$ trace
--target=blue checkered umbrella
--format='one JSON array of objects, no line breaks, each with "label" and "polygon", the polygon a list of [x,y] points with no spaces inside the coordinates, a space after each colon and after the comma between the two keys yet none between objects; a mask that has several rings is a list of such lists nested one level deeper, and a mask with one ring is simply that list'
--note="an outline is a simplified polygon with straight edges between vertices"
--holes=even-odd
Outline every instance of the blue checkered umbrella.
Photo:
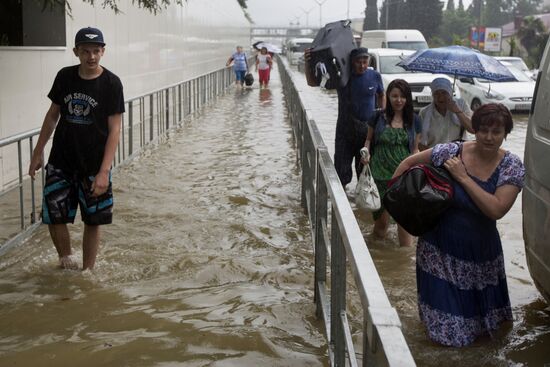
[{"label": "blue checkered umbrella", "polygon": [[516,81],[516,79],[507,67],[491,56],[486,55],[473,49],[460,46],[449,46],[445,47],[433,48],[420,50],[409,56],[397,64],[406,70],[445,74],[457,76],[472,77],[481,78],[493,81]]}]

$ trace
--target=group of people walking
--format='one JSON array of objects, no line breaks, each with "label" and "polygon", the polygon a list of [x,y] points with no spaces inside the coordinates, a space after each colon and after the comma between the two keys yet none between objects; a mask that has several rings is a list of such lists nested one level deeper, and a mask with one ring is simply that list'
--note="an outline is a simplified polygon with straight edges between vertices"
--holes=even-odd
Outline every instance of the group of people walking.
[{"label": "group of people walking", "polygon": [[[521,160],[514,154],[501,148],[502,143],[513,127],[513,119],[507,108],[500,104],[483,105],[473,113],[463,101],[454,98],[451,84],[447,78],[437,78],[430,84],[434,101],[417,115],[414,111],[411,89],[406,80],[396,79],[385,90],[379,73],[369,68],[369,56],[367,48],[356,48],[351,54],[352,75],[346,86],[338,89],[338,116],[336,127],[334,165],[344,188],[352,181],[353,172],[352,163],[359,176],[362,165],[369,164],[379,190],[383,194],[390,179],[399,175],[417,163],[429,163],[446,168],[454,179],[454,197],[452,206],[443,215],[437,227],[417,239],[417,277],[419,313],[431,339],[444,345],[463,346],[475,340],[477,336],[496,330],[501,322],[512,319],[501,244],[496,222],[510,210],[523,185],[525,171]],[[57,75],[48,96],[51,102],[30,162],[29,175],[34,177],[36,170],[43,166],[43,151],[51,135],[55,131],[52,148],[46,169],[46,181],[41,220],[48,225],[62,268],[75,268],[67,223],[73,223],[78,206],[85,224],[83,238],[83,269],[94,268],[100,238],[99,225],[111,223],[113,200],[110,169],[119,139],[124,102],[122,85],[119,78],[99,64],[106,48],[103,35],[97,28],[83,28],[76,33],[74,53],[81,63],[62,69]],[[226,64],[233,63],[238,85],[242,85],[248,67],[246,54],[240,46]],[[262,48],[256,59],[261,85],[267,88],[272,61],[267,49]],[[374,216],[374,236],[385,238],[390,219],[388,212],[382,207]],[[413,237],[400,227],[398,233],[400,245],[407,246],[413,245]],[[461,142],[464,130],[474,134],[476,140]],[[315,84],[312,73],[306,73],[307,83]],[[371,152],[362,158],[360,151],[364,146]]]},{"label": "group of people walking", "polygon": [[[242,88],[245,82],[245,76],[249,73],[248,58],[247,54],[244,51],[242,46],[236,46],[236,52],[232,54],[226,62],[226,66],[233,65],[233,70],[235,74],[235,82],[238,88]],[[260,88],[262,89],[267,88],[270,78],[270,72],[273,66],[272,56],[268,51],[266,47],[261,47],[255,58],[255,68],[258,73]]]},{"label": "group of people walking", "polygon": [[[369,164],[381,197],[386,190],[389,180],[400,175],[415,164],[426,163],[445,167],[453,178],[454,197],[452,205],[443,215],[435,228],[419,237],[417,243],[417,278],[419,314],[432,340],[447,346],[464,346],[470,344],[480,335],[493,333],[502,322],[512,320],[512,316],[505,274],[502,248],[496,222],[509,211],[523,186],[525,171],[519,156],[501,148],[502,143],[514,126],[511,112],[502,104],[485,104],[473,113],[463,100],[454,98],[452,85],[447,78],[435,78],[431,84],[433,100],[417,114],[414,112],[411,88],[404,79],[395,79],[384,89],[380,74],[369,67],[369,56],[367,48],[356,48],[350,54],[352,75],[346,86],[338,89],[338,116],[336,127],[334,165],[344,189],[352,180],[353,164],[358,178],[364,164]],[[382,205],[381,209],[373,213],[375,238],[385,238],[391,217]],[[398,225],[398,238],[401,246],[411,246],[414,238]],[[317,86],[310,67],[306,65],[306,77],[310,86]],[[465,131],[475,135],[475,140],[466,141],[461,140]],[[362,157],[359,150],[365,146],[370,153]],[[306,50],[306,64],[311,57]]]}]

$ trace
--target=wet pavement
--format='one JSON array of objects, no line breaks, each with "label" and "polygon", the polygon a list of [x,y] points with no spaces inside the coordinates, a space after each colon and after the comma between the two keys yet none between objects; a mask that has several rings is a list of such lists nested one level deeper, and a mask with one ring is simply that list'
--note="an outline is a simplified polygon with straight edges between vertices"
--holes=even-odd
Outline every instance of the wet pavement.
[{"label": "wet pavement", "polygon": [[[146,150],[141,156],[114,172],[115,222],[106,227],[95,272],[62,271],[56,268],[57,256],[45,227],[0,259],[0,366],[259,366],[327,366],[326,342],[319,322],[314,318],[313,291],[313,260],[308,222],[300,205],[300,177],[280,81],[275,68],[270,89],[232,90],[169,135],[165,143]],[[498,225],[502,236],[514,322],[492,338],[483,338],[467,348],[444,348],[428,341],[416,309],[415,248],[399,248],[394,226],[385,242],[371,239],[372,218],[354,209],[388,296],[400,315],[405,336],[418,366],[543,366],[550,361],[550,310],[534,286],[526,267],[521,228],[521,197]],[[295,72],[306,107],[316,122],[332,155],[337,102],[335,93],[307,87],[302,74]],[[504,145],[522,158],[527,116],[515,116],[516,126]],[[359,352],[362,311],[358,298],[350,291],[350,317]],[[71,227],[77,258],[81,257],[80,243],[81,223]]]}]

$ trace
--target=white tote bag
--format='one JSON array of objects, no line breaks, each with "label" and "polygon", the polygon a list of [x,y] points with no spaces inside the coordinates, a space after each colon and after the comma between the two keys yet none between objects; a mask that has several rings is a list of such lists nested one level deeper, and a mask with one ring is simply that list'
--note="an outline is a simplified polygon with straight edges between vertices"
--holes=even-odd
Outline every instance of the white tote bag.
[{"label": "white tote bag", "polygon": [[355,201],[357,206],[362,209],[369,211],[374,211],[379,210],[381,206],[381,202],[379,193],[373,178],[370,170],[370,166],[368,164],[363,167],[362,173],[359,178],[355,191]]}]

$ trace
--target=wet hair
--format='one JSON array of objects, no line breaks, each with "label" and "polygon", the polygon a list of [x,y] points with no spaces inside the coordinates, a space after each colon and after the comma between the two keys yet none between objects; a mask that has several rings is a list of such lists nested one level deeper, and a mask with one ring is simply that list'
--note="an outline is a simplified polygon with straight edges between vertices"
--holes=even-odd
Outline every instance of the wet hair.
[{"label": "wet hair", "polygon": [[403,119],[404,127],[409,128],[407,127],[413,126],[414,120],[414,109],[413,105],[412,94],[409,84],[405,80],[401,79],[394,79],[388,86],[386,90],[386,119],[388,122],[392,120],[395,114],[392,105],[391,107],[390,95],[391,91],[396,88],[402,92],[406,99],[406,102],[403,111]]},{"label": "wet hair", "polygon": [[507,107],[499,103],[488,103],[490,104],[485,104],[476,109],[471,118],[473,131],[476,132],[483,126],[501,125],[504,126],[506,135],[510,133],[513,127],[513,119],[511,114]]}]

